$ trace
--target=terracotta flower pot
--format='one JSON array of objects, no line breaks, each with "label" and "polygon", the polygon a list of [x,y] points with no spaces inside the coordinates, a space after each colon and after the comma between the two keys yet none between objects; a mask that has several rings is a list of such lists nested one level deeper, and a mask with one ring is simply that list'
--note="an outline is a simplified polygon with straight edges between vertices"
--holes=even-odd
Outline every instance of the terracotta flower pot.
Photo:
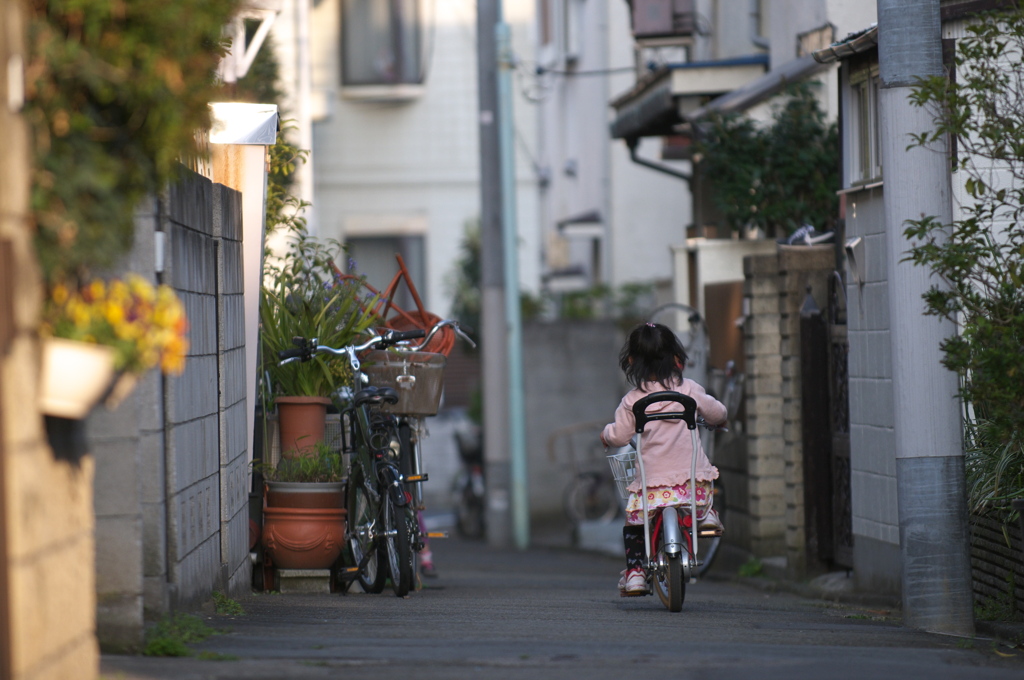
[{"label": "terracotta flower pot", "polygon": [[333,508],[323,509],[289,508],[278,508],[267,506],[264,510],[264,525],[262,531],[262,543],[273,566],[288,569],[329,569],[339,557],[343,548],[346,525],[346,510]]},{"label": "terracotta flower pot", "polygon": [[345,508],[345,482],[291,482],[267,481],[267,506],[272,507],[304,508],[308,509],[323,508]]},{"label": "terracotta flower pot", "polygon": [[291,458],[312,454],[315,444],[324,440],[326,409],[330,402],[329,398],[319,397],[277,397],[275,401],[277,405],[279,416],[280,446],[282,458]]}]

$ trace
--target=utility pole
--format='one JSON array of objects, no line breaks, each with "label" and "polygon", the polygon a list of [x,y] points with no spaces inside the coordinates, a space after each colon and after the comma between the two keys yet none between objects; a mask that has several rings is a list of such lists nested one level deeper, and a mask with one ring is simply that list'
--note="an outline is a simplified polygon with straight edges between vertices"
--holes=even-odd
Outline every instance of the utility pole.
[{"label": "utility pole", "polygon": [[932,215],[945,225],[952,222],[949,158],[946,148],[908,148],[911,134],[934,129],[931,113],[926,108],[912,106],[908,98],[916,77],[943,75],[939,0],[877,0],[879,36],[880,87],[879,102],[886,234],[898,502],[902,564],[903,619],[907,627],[972,637],[974,628],[962,437],[962,418],[957,375],[941,366],[940,341],[956,333],[953,323],[925,316],[922,296],[936,281],[927,269],[902,260],[910,245],[903,234],[906,221]]},{"label": "utility pole", "polygon": [[486,515],[488,542],[495,546],[510,546],[514,537],[517,548],[526,548],[529,539],[523,419],[516,224],[511,87],[508,70],[510,54],[508,27],[503,23],[501,0],[477,0],[477,45],[481,203],[481,356],[483,367],[484,450],[488,497]]}]

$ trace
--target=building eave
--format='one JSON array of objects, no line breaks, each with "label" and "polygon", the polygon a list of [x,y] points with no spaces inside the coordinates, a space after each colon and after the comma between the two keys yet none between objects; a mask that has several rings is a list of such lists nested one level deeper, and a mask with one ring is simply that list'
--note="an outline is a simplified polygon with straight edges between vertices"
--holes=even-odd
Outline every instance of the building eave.
[{"label": "building eave", "polygon": [[629,91],[610,102],[617,115],[611,125],[612,138],[625,139],[672,134],[675,127],[686,120],[687,112],[703,105],[706,101],[725,94],[758,77],[767,65],[767,55],[760,55],[712,62],[697,62],[666,65],[645,75]]},{"label": "building eave", "polygon": [[809,78],[829,68],[830,64],[817,62],[811,54],[792,60],[741,87],[724,94],[686,116],[687,121],[693,123],[713,113],[725,114],[746,110],[768,99],[782,91],[789,85]]},{"label": "building eave", "polygon": [[877,48],[878,40],[878,28],[876,23],[861,31],[849,35],[844,39],[812,53],[813,59],[822,64],[831,64]]}]

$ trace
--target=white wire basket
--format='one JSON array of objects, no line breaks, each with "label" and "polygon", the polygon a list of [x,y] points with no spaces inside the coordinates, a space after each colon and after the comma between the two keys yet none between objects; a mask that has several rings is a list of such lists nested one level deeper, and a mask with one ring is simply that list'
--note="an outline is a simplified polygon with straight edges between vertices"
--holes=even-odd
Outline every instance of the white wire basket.
[{"label": "white wire basket", "polygon": [[629,494],[627,487],[634,481],[637,471],[636,449],[630,447],[625,447],[613,454],[608,455],[607,459],[618,490],[621,497],[624,501],[628,500]]}]

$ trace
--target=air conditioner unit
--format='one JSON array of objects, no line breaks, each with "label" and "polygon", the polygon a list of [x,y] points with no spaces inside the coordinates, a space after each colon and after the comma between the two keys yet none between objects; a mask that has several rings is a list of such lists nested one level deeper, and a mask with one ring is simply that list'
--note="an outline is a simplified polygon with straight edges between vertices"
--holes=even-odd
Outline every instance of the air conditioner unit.
[{"label": "air conditioner unit", "polygon": [[627,0],[630,6],[633,37],[638,40],[671,37],[689,37],[694,34],[696,24],[694,0]]}]

